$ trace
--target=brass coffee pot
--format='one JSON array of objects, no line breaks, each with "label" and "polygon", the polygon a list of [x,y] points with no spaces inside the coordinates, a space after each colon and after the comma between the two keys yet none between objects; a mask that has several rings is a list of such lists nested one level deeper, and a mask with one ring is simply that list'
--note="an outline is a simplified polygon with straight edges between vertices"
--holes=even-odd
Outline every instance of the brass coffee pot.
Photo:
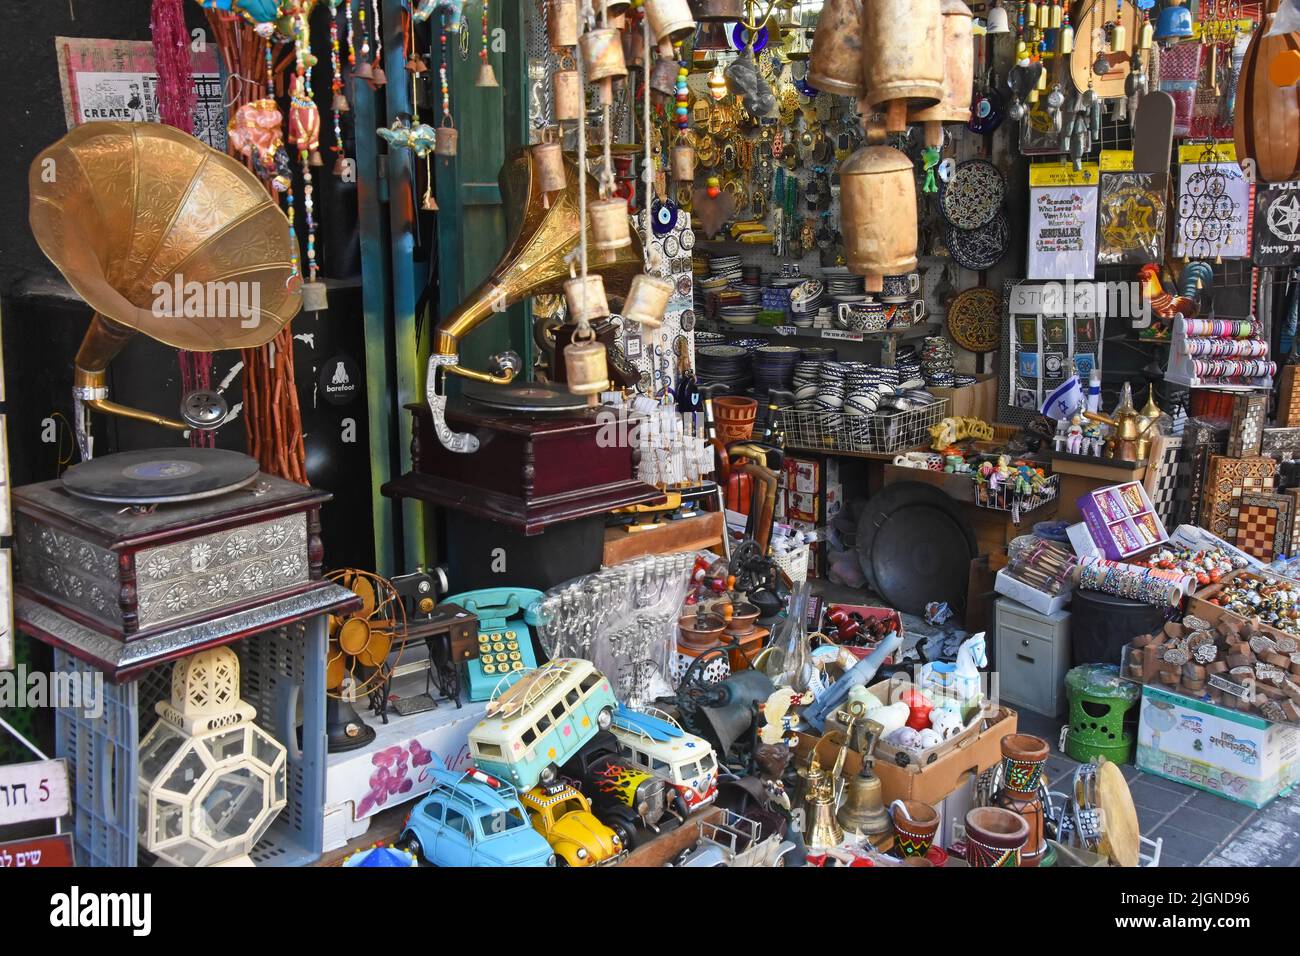
[{"label": "brass coffee pot", "polygon": [[862,763],[860,773],[847,782],[845,799],[835,818],[844,832],[872,837],[886,833],[892,829],[892,821],[883,803],[882,784],[873,771],[874,760],[872,756],[876,742],[882,734],[883,728],[877,721],[866,720],[863,735]]},{"label": "brass coffee pot", "polygon": [[1090,420],[1106,424],[1115,429],[1113,444],[1108,442],[1106,457],[1128,461],[1139,461],[1146,458],[1150,448],[1150,439],[1146,432],[1149,424],[1133,406],[1130,387],[1126,382],[1121,393],[1121,402],[1113,417],[1093,412],[1084,412],[1085,417]]}]

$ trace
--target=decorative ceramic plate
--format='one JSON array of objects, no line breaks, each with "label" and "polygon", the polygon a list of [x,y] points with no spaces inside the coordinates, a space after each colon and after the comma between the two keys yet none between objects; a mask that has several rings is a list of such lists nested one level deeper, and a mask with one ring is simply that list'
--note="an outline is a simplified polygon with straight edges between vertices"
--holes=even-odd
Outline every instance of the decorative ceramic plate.
[{"label": "decorative ceramic plate", "polygon": [[999,211],[990,223],[981,228],[968,230],[948,225],[944,231],[944,240],[952,259],[964,268],[974,271],[982,271],[990,268],[1002,259],[1009,246],[1009,225],[1004,215]]},{"label": "decorative ceramic plate", "polygon": [[950,180],[945,185],[940,200],[942,214],[948,223],[962,229],[972,230],[986,226],[998,215],[1004,199],[1005,184],[1001,173],[993,163],[982,159],[972,159],[959,164]]},{"label": "decorative ceramic plate", "polygon": [[1002,306],[1002,296],[995,290],[984,287],[975,287],[961,292],[947,309],[947,330],[953,341],[962,348],[975,353],[986,353],[995,350],[999,342]]}]

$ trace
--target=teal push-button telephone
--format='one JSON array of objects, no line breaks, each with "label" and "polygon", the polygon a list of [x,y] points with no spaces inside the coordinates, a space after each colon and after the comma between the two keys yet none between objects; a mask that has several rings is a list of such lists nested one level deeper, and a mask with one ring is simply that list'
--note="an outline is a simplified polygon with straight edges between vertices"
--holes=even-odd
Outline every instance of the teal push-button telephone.
[{"label": "teal push-button telephone", "polygon": [[541,591],[523,588],[502,587],[465,592],[444,598],[442,603],[456,604],[479,618],[478,657],[467,662],[468,698],[472,701],[488,700],[500,680],[514,671],[537,666],[530,625],[536,625],[537,619],[529,607],[544,596]]}]

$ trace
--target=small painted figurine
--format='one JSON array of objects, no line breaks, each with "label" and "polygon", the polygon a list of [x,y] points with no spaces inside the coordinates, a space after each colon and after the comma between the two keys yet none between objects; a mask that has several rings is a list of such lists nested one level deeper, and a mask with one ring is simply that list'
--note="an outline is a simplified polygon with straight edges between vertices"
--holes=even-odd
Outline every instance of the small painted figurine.
[{"label": "small painted figurine", "polygon": [[1084,431],[1081,417],[1077,415],[1071,419],[1066,435],[1066,450],[1072,454],[1081,454],[1084,438]]}]

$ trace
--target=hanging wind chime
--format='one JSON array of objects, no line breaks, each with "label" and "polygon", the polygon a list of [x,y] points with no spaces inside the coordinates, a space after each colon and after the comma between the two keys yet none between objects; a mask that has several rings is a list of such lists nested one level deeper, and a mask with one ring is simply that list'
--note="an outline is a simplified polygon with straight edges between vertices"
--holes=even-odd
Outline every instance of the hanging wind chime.
[{"label": "hanging wind chime", "polygon": [[494,88],[500,86],[489,58],[489,45],[490,41],[489,32],[489,0],[483,0],[482,13],[481,17],[482,27],[480,57],[480,65],[475,85],[479,87]]},{"label": "hanging wind chime", "polygon": [[372,0],[372,13],[373,25],[372,30],[375,40],[375,44],[372,65],[368,82],[376,90],[386,84],[386,74],[382,65],[383,44],[379,0]]},{"label": "hanging wind chime", "polygon": [[319,151],[320,118],[319,111],[311,95],[309,82],[311,69],[317,60],[311,51],[309,29],[305,9],[300,4],[294,20],[295,74],[290,96],[289,143],[297,147],[303,182],[303,204],[306,233],[306,265],[303,288],[303,310],[311,312],[324,311],[327,307],[326,287],[318,278],[313,167],[324,166]]},{"label": "hanging wind chime", "polygon": [[458,133],[455,127],[450,94],[449,75],[450,49],[449,34],[463,34],[458,6],[454,14],[445,16],[440,36],[441,50],[439,73],[441,100],[441,118],[435,132],[435,154],[446,159],[457,155]]},{"label": "hanging wind chime", "polygon": [[344,92],[345,87],[341,62],[341,54],[340,7],[346,5],[346,0],[330,0],[330,47],[332,100],[331,105],[333,123],[334,143],[331,149],[337,155],[333,171],[337,175],[342,175],[346,168],[346,158],[341,121],[341,114],[350,111],[350,105]]}]

